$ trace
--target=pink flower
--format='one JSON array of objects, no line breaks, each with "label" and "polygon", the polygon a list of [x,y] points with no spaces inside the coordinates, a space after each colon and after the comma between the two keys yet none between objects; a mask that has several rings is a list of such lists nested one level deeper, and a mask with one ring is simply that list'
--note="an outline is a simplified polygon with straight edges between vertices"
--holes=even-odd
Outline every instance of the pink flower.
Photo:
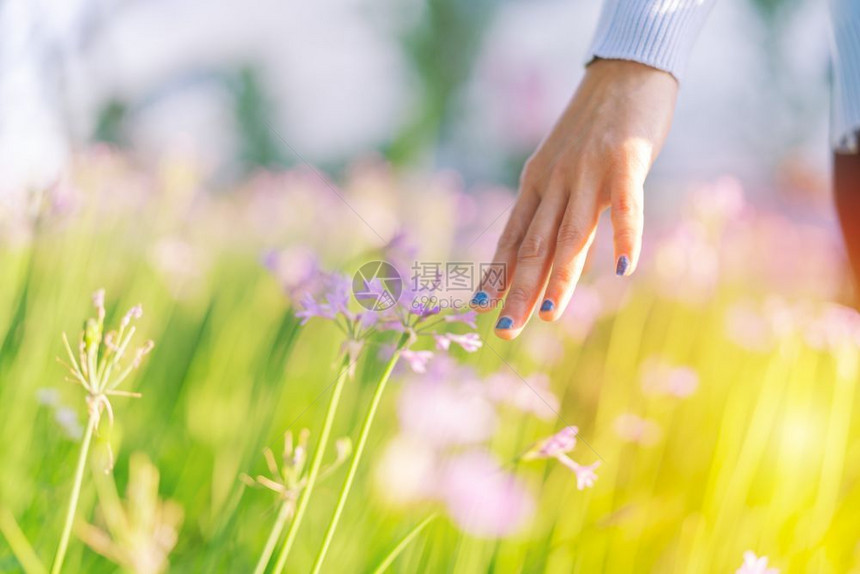
[{"label": "pink flower", "polygon": [[596,289],[588,285],[582,284],[577,286],[565,312],[562,316],[561,323],[566,332],[578,341],[583,341],[591,331],[595,323],[605,309],[603,299]]},{"label": "pink flower", "polygon": [[402,351],[401,356],[407,363],[412,370],[416,373],[422,374],[426,372],[427,364],[433,356],[433,352],[424,350],[420,351],[415,351],[407,349],[407,350]]},{"label": "pink flower", "polygon": [[178,238],[165,238],[158,241],[152,248],[150,252],[150,257],[154,266],[161,274],[175,298],[185,297],[190,294],[191,288],[198,287],[203,276],[209,264],[208,254],[190,243]]},{"label": "pink flower", "polygon": [[597,478],[595,470],[601,463],[597,462],[586,466],[579,464],[566,455],[576,447],[576,437],[578,433],[578,428],[574,426],[567,426],[551,436],[538,443],[522,456],[524,460],[528,460],[554,458],[575,473],[577,480],[577,488],[581,490],[593,486]]},{"label": "pink flower", "polygon": [[699,378],[697,372],[690,367],[680,366],[675,366],[662,359],[653,357],[646,360],[642,366],[641,384],[644,392],[651,394],[664,394],[682,398],[690,396],[698,388]]},{"label": "pink flower", "polygon": [[447,333],[434,336],[438,350],[449,350],[451,342],[455,343],[462,347],[466,352],[474,352],[481,348],[482,344],[480,337],[477,333],[470,333],[462,334]]},{"label": "pink flower", "polygon": [[105,289],[99,289],[92,295],[93,306],[99,309],[104,308],[105,294]]},{"label": "pink flower", "polygon": [[439,480],[439,460],[436,451],[420,437],[412,437],[405,434],[393,438],[383,450],[373,473],[374,481],[381,496],[387,503],[396,506],[402,506],[435,498]]},{"label": "pink flower", "polygon": [[533,374],[524,380],[506,370],[491,376],[485,383],[489,398],[495,402],[508,405],[526,413],[532,414],[544,420],[551,420],[556,417],[560,406],[558,399],[549,387],[549,377],[541,373]]},{"label": "pink flower", "polygon": [[433,335],[436,342],[436,346],[438,350],[446,351],[450,349],[451,340],[447,336],[443,334],[444,335]]},{"label": "pink flower", "polygon": [[577,489],[581,491],[587,488],[591,488],[597,479],[597,475],[594,471],[601,463],[598,461],[586,466],[580,465],[565,455],[555,457],[567,467],[574,471],[577,481]]},{"label": "pink flower", "polygon": [[[133,320],[140,319],[143,315],[142,306],[138,304],[131,308],[129,310],[124,316],[121,322],[121,326],[125,327]],[[103,305],[103,290],[101,290],[102,296],[102,307]]]},{"label": "pink flower", "polygon": [[422,378],[404,386],[398,401],[398,412],[401,429],[405,434],[416,437],[438,448],[456,445],[475,444],[490,438],[496,427],[496,414],[491,404],[477,391],[477,387],[466,382],[459,382],[426,380]]},{"label": "pink flower", "polygon": [[615,419],[614,428],[619,437],[627,441],[637,443],[646,446],[650,446],[655,444],[660,440],[662,433],[661,429],[654,421],[642,418],[637,415],[630,413],[625,413],[620,415]]},{"label": "pink flower", "polygon": [[747,207],[742,187],[739,181],[730,177],[722,177],[712,183],[697,190],[690,194],[685,209],[691,217],[710,227],[720,227],[726,222],[735,220],[741,216]]},{"label": "pink flower", "polygon": [[477,328],[476,320],[477,312],[472,310],[466,312],[457,314],[445,315],[444,321],[450,323],[462,323],[474,329]]},{"label": "pink flower", "polygon": [[807,322],[805,338],[810,345],[817,349],[837,349],[842,346],[860,346],[860,315],[853,309],[835,304],[830,304],[815,318]]},{"label": "pink flower", "polygon": [[526,347],[529,355],[539,363],[546,366],[557,364],[565,356],[565,348],[562,337],[559,337],[557,330],[534,330],[529,332],[523,343]]},{"label": "pink flower", "polygon": [[736,570],[736,574],[780,574],[778,569],[768,567],[768,557],[757,557],[754,552],[749,550],[744,553],[744,563]]},{"label": "pink flower", "polygon": [[525,458],[545,458],[552,457],[572,451],[576,445],[576,437],[579,429],[575,426],[566,426],[555,434],[540,442],[530,452],[526,454]]},{"label": "pink flower", "polygon": [[439,494],[454,522],[465,531],[475,536],[489,538],[504,537],[515,533],[524,527],[534,509],[534,503],[528,491],[513,475],[506,473],[488,453],[481,451],[470,451],[456,456],[447,463],[441,473]]},{"label": "pink flower", "polygon": [[674,229],[670,235],[657,243],[654,258],[654,268],[656,272],[657,286],[663,296],[676,300],[692,303],[703,303],[709,300],[717,286],[720,270],[719,252],[711,239],[707,237],[706,230],[697,222],[687,222]]},{"label": "pink flower", "polygon": [[[814,329],[822,324],[816,322],[809,307],[799,304],[790,304],[778,296],[769,296],[762,304],[748,300],[736,303],[726,312],[725,325],[727,337],[737,345],[751,351],[767,352],[779,343],[799,332],[802,326],[810,326]],[[807,341],[814,345],[814,340]],[[807,330],[807,336],[812,331]]]}]

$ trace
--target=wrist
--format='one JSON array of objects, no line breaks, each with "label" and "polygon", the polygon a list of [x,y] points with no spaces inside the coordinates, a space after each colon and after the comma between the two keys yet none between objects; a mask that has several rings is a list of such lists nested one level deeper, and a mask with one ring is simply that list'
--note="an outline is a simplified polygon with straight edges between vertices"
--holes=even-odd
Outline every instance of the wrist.
[{"label": "wrist", "polygon": [[621,59],[615,59],[595,57],[586,65],[586,77],[617,78],[632,78],[651,79],[663,83],[678,86],[678,81],[671,73],[643,63],[631,60]]}]

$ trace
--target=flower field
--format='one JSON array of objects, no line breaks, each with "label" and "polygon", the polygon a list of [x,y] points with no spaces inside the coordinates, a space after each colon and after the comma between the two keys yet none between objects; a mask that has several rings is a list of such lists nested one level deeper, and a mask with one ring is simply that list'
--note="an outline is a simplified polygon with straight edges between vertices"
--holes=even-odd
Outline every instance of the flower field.
[{"label": "flower field", "polygon": [[[414,270],[458,262],[474,269],[487,262],[514,198],[510,190],[464,186],[455,174],[398,173],[377,161],[358,162],[335,181],[310,168],[260,173],[228,189],[209,189],[203,168],[179,156],[147,170],[107,147],[79,155],[66,176],[54,186],[0,206],[0,572],[376,572],[677,572],[860,572],[860,424],[857,419],[860,317],[847,306],[847,280],[835,231],[809,215],[793,216],[749,203],[737,181],[723,179],[692,191],[667,225],[649,227],[639,271],[630,278],[615,277],[610,245],[598,244],[565,316],[553,325],[534,319],[518,340],[504,343],[493,335],[494,314],[477,315],[467,306],[473,292],[447,285],[428,291],[411,283]],[[403,280],[395,301],[379,304],[392,291],[376,278],[357,286],[355,272],[374,261],[389,262]]]}]

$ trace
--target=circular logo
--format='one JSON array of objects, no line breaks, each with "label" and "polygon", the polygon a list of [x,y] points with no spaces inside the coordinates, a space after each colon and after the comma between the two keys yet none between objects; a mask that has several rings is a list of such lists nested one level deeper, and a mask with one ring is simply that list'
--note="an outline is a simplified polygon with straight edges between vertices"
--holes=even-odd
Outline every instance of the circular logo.
[{"label": "circular logo", "polygon": [[394,306],[400,298],[403,288],[403,281],[395,266],[385,261],[373,261],[364,264],[358,269],[353,278],[352,288],[354,297],[362,307],[374,311],[384,311]]}]

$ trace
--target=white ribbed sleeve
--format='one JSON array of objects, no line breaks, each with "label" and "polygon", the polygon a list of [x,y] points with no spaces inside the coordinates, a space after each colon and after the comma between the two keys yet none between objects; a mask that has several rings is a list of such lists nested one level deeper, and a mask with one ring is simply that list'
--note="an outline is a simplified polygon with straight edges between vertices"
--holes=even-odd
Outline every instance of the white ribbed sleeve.
[{"label": "white ribbed sleeve", "polygon": [[666,71],[680,79],[693,44],[715,0],[605,0],[595,36],[589,54],[589,62],[595,58],[632,60]]},{"label": "white ribbed sleeve", "polygon": [[860,0],[831,0],[834,48],[833,53],[833,72],[832,119],[831,130],[833,146],[836,150],[853,153],[858,153],[858,132],[860,132]]}]

